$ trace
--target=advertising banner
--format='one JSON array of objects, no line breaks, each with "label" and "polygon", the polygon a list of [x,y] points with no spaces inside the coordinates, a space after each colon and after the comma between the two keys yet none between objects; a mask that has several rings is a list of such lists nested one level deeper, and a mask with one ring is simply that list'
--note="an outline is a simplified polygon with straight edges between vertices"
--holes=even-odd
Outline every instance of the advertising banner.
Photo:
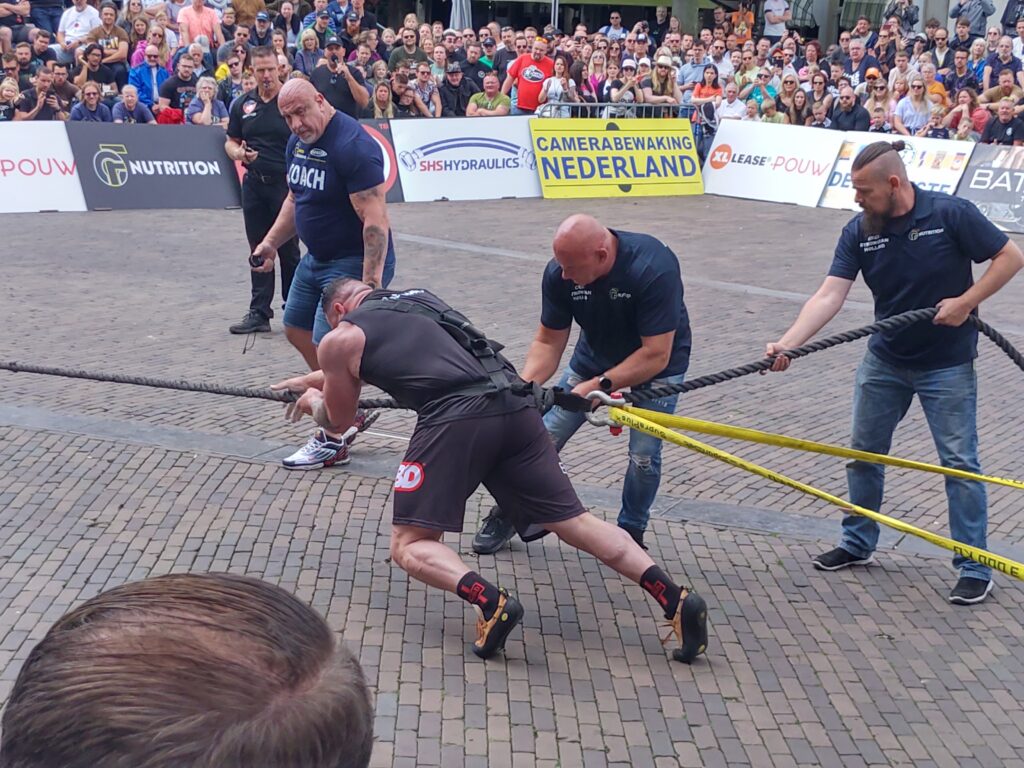
[{"label": "advertising banner", "polygon": [[444,118],[429,120],[398,120],[389,122],[399,165],[399,176],[405,201],[412,202],[443,200],[474,200],[541,197],[529,129],[530,117],[504,117],[499,119],[483,118]]},{"label": "advertising banner", "polygon": [[240,195],[238,177],[234,164],[224,153],[225,134],[223,129],[212,126],[111,125],[102,123],[74,122],[66,125],[73,153],[79,168],[87,208],[121,210],[132,209],[219,208],[240,206]]},{"label": "advertising banner", "polygon": [[404,201],[403,192],[398,170],[398,162],[394,145],[389,120],[380,120],[367,119],[361,121],[364,129],[379,145],[383,154],[386,191],[386,203],[399,203]]},{"label": "advertising banner", "polygon": [[782,125],[730,119],[721,121],[704,166],[704,186],[707,193],[748,199],[792,203],[812,207],[817,206],[843,140],[842,132],[798,126]]},{"label": "advertising banner", "polygon": [[903,140],[908,145],[900,154],[906,167],[909,180],[923,189],[953,194],[967,165],[975,144],[970,142],[923,138],[861,132],[843,132],[844,141],[820,201],[820,207],[853,210],[860,210],[854,199],[855,194],[852,187],[851,170],[853,161],[863,147],[880,140],[892,141]]},{"label": "advertising banner", "polygon": [[588,198],[698,195],[703,192],[700,168],[689,119],[538,119],[530,123],[541,187],[545,198]]},{"label": "advertising banner", "polygon": [[76,165],[63,122],[23,122],[9,122],[1,127],[3,140],[0,144],[0,212],[86,211],[85,202]]},{"label": "advertising banner", "polygon": [[984,215],[1003,230],[1024,234],[1024,147],[1017,146],[979,145],[975,147],[966,171],[960,180],[957,195],[974,202]]}]

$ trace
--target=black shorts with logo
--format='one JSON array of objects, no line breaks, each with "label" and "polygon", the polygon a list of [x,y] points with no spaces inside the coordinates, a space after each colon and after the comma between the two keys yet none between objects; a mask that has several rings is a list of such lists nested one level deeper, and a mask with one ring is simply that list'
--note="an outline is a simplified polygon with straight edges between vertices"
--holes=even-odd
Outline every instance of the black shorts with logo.
[{"label": "black shorts with logo", "polygon": [[454,532],[462,532],[466,500],[482,483],[526,538],[534,538],[544,524],[570,519],[585,511],[559,461],[558,454],[537,410],[529,406],[510,413],[464,419],[432,425],[417,425],[395,480],[393,523]]}]

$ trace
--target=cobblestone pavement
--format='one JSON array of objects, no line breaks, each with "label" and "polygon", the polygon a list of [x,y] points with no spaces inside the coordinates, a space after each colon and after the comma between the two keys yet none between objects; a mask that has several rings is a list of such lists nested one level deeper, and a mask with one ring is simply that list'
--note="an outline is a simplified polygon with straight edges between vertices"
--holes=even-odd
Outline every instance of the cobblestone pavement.
[{"label": "cobblestone pavement", "polygon": [[[473,623],[462,602],[411,582],[387,562],[391,475],[412,423],[405,413],[387,413],[358,445],[349,469],[294,474],[277,467],[274,456],[303,440],[308,427],[285,425],[275,404],[0,372],[0,701],[6,697],[24,657],[53,621],[71,606],[114,584],[170,571],[226,570],[256,575],[293,591],[320,611],[358,655],[375,690],[377,710],[376,766],[973,765],[1024,765],[1024,613],[1021,586],[1003,579],[990,602],[970,610],[944,602],[954,576],[945,556],[892,536],[876,567],[820,576],[806,564],[834,535],[839,515],[823,505],[674,447],[666,448],[665,481],[650,536],[653,556],[708,598],[713,628],[709,655],[690,667],[672,663],[658,641],[659,615],[644,593],[587,557],[547,540],[478,560],[468,546],[489,498],[473,496],[459,545],[469,562],[516,592],[528,611],[505,656],[484,664],[467,651]],[[279,329],[247,350],[225,327],[244,313],[248,293],[238,212],[7,216],[6,280],[0,288],[0,359],[258,386],[302,369]],[[601,203],[601,215],[612,225],[662,236],[681,256],[694,330],[693,376],[754,359],[786,327],[826,269],[844,213],[707,198]],[[394,207],[392,213],[399,249],[398,286],[424,285],[448,298],[521,359],[537,321],[539,277],[553,228],[575,203],[499,201]],[[784,376],[751,377],[684,396],[679,412],[842,444],[847,439],[852,375],[864,346],[855,344],[808,358]],[[980,414],[983,461],[988,472],[1020,477],[1019,371],[982,341]],[[593,429],[576,436],[563,454],[571,474],[596,512],[613,518],[626,459],[624,441]],[[943,484],[933,476],[893,471],[887,489],[887,513],[946,532]],[[789,475],[844,496],[842,461],[713,440]],[[991,548],[1012,554],[1022,544],[1024,517],[1011,490],[991,488]],[[1023,281],[993,299],[983,315],[1017,344],[1024,342]],[[935,452],[916,406],[898,433],[894,454],[932,461]],[[831,329],[859,326],[871,319],[868,292],[860,284]],[[63,230],[98,246],[84,252],[64,248]],[[144,251],[134,245],[142,232],[162,243]],[[734,226],[721,235],[707,225],[724,219]]]}]

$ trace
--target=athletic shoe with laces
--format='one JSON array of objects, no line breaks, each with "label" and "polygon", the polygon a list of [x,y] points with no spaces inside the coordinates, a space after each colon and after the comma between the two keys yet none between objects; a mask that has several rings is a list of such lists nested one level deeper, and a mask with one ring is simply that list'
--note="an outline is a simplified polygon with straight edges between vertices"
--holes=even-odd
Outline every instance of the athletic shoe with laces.
[{"label": "athletic shoe with laces", "polygon": [[705,652],[708,644],[707,617],[707,606],[703,598],[693,591],[683,588],[679,604],[675,614],[668,624],[670,631],[662,640],[662,645],[666,644],[675,636],[679,646],[673,650],[673,658],[681,663],[691,664],[697,656]]},{"label": "athletic shoe with laces", "polygon": [[851,566],[868,565],[874,561],[874,555],[871,554],[865,558],[858,557],[841,548],[838,547],[815,557],[811,560],[815,569],[827,571],[837,571]]},{"label": "athletic shoe with laces", "polygon": [[229,327],[229,333],[234,334],[267,333],[271,331],[269,319],[265,317],[260,313],[251,309],[239,323],[234,324]]},{"label": "athletic shoe with laces", "polygon": [[516,533],[514,525],[498,506],[493,506],[483,522],[480,529],[475,536],[471,547],[475,553],[489,555],[495,553],[506,545],[513,538]]},{"label": "athletic shoe with laces", "polygon": [[474,606],[477,610],[479,615],[477,623],[477,638],[473,645],[473,653],[482,659],[488,659],[504,648],[507,637],[512,630],[522,620],[523,610],[521,604],[504,589],[500,589],[499,599],[497,608],[490,619],[484,619],[482,612],[478,606]]},{"label": "athletic shoe with laces", "polygon": [[983,602],[994,588],[993,581],[961,576],[949,596],[949,603],[964,605],[971,605]]},{"label": "athletic shoe with laces", "polygon": [[358,409],[352,425],[345,433],[343,438],[347,446],[351,447],[360,433],[366,430],[379,418],[380,412],[376,410],[367,411]]},{"label": "athletic shoe with laces", "polygon": [[347,446],[344,439],[335,440],[328,437],[323,429],[317,429],[304,446],[294,453],[282,460],[283,466],[288,469],[299,470],[309,470],[347,464],[350,460]]}]

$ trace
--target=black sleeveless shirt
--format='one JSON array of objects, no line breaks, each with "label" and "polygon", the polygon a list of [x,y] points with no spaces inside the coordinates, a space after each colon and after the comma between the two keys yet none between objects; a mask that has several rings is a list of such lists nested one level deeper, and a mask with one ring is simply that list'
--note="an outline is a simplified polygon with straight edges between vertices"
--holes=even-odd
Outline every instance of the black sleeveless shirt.
[{"label": "black sleeveless shirt", "polygon": [[[385,391],[403,405],[417,411],[423,425],[509,413],[532,406],[532,399],[509,393],[464,395],[452,394],[457,389],[488,380],[488,376],[474,356],[466,350],[435,321],[428,317],[405,312],[357,308],[343,319],[361,329],[366,338],[360,366],[360,379]],[[421,289],[399,291],[377,290],[368,295],[367,300],[392,296],[425,305],[440,311],[449,310],[449,306],[432,293]],[[507,365],[510,381],[516,377],[515,368]]]}]

